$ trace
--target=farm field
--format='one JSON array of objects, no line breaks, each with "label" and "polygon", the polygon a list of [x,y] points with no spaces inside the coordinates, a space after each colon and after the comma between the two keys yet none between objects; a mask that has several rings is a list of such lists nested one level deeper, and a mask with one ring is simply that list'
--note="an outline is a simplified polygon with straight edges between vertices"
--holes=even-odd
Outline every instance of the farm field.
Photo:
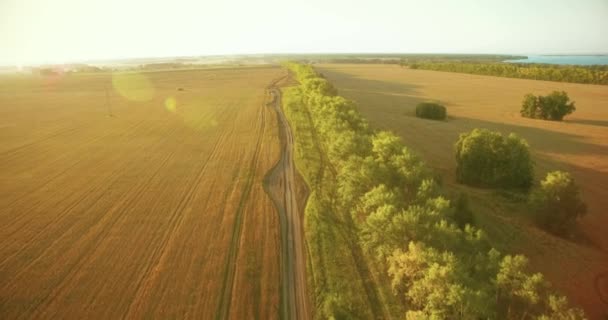
[{"label": "farm field", "polygon": [[[360,110],[374,128],[391,130],[400,135],[406,144],[419,154],[442,175],[447,192],[465,191],[470,195],[478,223],[488,234],[495,246],[505,252],[523,253],[530,257],[534,269],[545,274],[554,287],[568,295],[573,303],[582,306],[592,319],[608,314],[608,306],[597,291],[608,292],[607,288],[598,288],[598,276],[608,274],[608,235],[605,230],[608,219],[608,130],[608,90],[603,86],[502,78],[420,70],[412,70],[393,65],[367,65],[324,64],[314,66],[337,87],[341,96],[357,101]],[[581,188],[583,199],[588,204],[589,212],[579,224],[588,240],[582,244],[553,237],[533,226],[525,214],[524,205],[490,190],[463,187],[455,182],[454,144],[460,133],[480,127],[500,131],[504,133],[514,132],[529,142],[536,165],[537,181],[548,171],[559,169],[571,172]],[[564,90],[576,103],[577,110],[561,123],[522,118],[518,113],[525,93],[546,94],[554,90]],[[417,103],[429,100],[438,101],[448,108],[448,122],[417,119],[413,114]]]},{"label": "farm field", "polygon": [[48,76],[0,75],[0,269],[0,319],[55,318],[177,318],[212,319],[216,317],[273,319],[279,315],[279,273],[280,231],[277,211],[263,188],[262,180],[279,159],[280,149],[277,118],[274,109],[265,104],[270,100],[265,88],[285,73],[278,68],[271,67],[147,72],[113,76],[109,73],[73,74]]}]

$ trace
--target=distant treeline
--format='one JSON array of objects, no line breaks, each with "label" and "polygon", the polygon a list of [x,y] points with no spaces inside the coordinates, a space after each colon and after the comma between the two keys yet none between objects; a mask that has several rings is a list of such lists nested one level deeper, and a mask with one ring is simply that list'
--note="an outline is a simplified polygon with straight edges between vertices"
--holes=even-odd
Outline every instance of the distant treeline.
[{"label": "distant treeline", "polygon": [[501,62],[506,60],[525,59],[528,57],[526,56],[503,55],[485,54],[411,54],[409,55],[405,55],[401,57],[401,64],[421,63],[436,62],[459,62],[482,63]]},{"label": "distant treeline", "polygon": [[268,58],[282,59],[287,60],[296,60],[308,63],[354,63],[377,64],[397,64],[423,62],[499,62],[511,59],[524,59],[528,57],[524,56],[503,55],[483,54],[389,54],[354,54],[303,54],[281,55],[269,55]]},{"label": "distant treeline", "polygon": [[335,63],[356,64],[399,64],[401,60],[400,59],[382,58],[332,58],[328,59],[322,59],[321,62],[328,63]]},{"label": "distant treeline", "polygon": [[177,62],[160,62],[158,63],[151,63],[140,65],[139,69],[146,70],[154,70],[175,69],[183,69],[196,68],[201,66],[193,63]]},{"label": "distant treeline", "polygon": [[592,84],[608,85],[608,66],[585,66],[533,64],[523,64],[492,62],[488,63],[484,62],[479,62],[427,61],[418,61],[402,60],[401,64],[413,69],[418,69],[453,72],[516,78],[553,81]]},{"label": "distant treeline", "polygon": [[34,74],[38,74],[44,76],[51,76],[60,74],[65,73],[72,73],[76,72],[81,73],[94,73],[110,71],[109,69],[83,64],[69,64],[65,65],[50,66],[40,67],[32,67],[30,71]]}]

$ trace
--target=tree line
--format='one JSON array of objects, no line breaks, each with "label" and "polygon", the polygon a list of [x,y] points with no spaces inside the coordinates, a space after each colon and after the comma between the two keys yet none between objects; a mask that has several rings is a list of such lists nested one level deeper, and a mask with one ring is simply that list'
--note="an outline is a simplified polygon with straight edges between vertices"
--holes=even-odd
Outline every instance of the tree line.
[{"label": "tree line", "polygon": [[608,85],[608,66],[572,66],[570,65],[564,66],[537,64],[524,64],[493,62],[442,62],[424,61],[408,62],[402,61],[401,66],[407,66],[412,69],[419,69],[474,74],[504,77],[566,82],[590,84],[595,84]]},{"label": "tree line", "polygon": [[[335,87],[308,65],[287,62],[287,66],[300,84],[284,91],[284,108],[296,137],[296,162],[311,190],[305,214],[305,224],[311,259],[309,268],[313,286],[313,301],[317,318],[370,318],[364,299],[352,288],[366,288],[354,278],[357,259],[341,260],[345,254],[336,247],[353,248],[346,243],[353,241],[361,249],[366,261],[380,269],[381,277],[387,279],[392,297],[384,297],[370,303],[372,309],[383,309],[373,304],[390,302],[400,305],[387,309],[411,319],[584,319],[583,311],[569,306],[565,298],[552,291],[542,274],[528,271],[528,258],[521,255],[504,255],[489,244],[483,231],[472,224],[471,212],[462,196],[454,201],[442,194],[439,179],[421,159],[402,143],[401,139],[388,131],[373,131],[351,101],[339,96]],[[506,145],[520,146],[516,139],[505,141]],[[347,232],[337,233],[344,228]]]}]

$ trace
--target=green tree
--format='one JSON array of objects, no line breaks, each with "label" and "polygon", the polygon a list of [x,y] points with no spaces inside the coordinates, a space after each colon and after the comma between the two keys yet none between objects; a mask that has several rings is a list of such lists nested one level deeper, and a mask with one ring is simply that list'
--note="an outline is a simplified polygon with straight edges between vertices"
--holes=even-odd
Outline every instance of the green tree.
[{"label": "green tree", "polygon": [[538,308],[547,285],[541,273],[530,274],[526,272],[528,263],[528,259],[521,255],[517,255],[513,256],[507,255],[501,261],[499,270],[496,276],[497,295],[498,305],[503,309],[499,311],[507,316],[508,319],[524,319]]},{"label": "green tree", "polygon": [[402,200],[395,191],[388,188],[384,183],[376,186],[362,196],[352,212],[353,219],[356,223],[366,219],[370,212],[373,212],[383,205],[391,205],[395,207],[400,207]]},{"label": "green tree", "polygon": [[437,120],[444,120],[446,117],[446,109],[444,106],[437,103],[428,102],[419,103],[416,107],[416,116],[420,118],[432,119]]},{"label": "green tree", "polygon": [[340,202],[344,208],[351,208],[354,203],[362,196],[372,188],[378,184],[386,174],[374,161],[372,157],[367,157],[363,158],[359,156],[350,156],[343,164],[338,171],[340,178],[337,182],[337,188]]},{"label": "green tree", "polygon": [[569,235],[575,227],[577,219],[584,215],[587,211],[587,207],[580,198],[580,193],[578,187],[569,173],[560,171],[548,172],[546,177],[541,183],[540,187],[533,192],[530,198],[536,221],[538,225],[556,234],[563,235]]},{"label": "green tree", "polygon": [[368,252],[372,253],[377,260],[383,262],[384,260],[399,244],[404,239],[396,237],[397,233],[393,231],[394,226],[393,219],[398,213],[398,209],[391,205],[383,205],[368,215],[365,222],[361,228],[360,237],[363,248]]},{"label": "green tree", "polygon": [[522,103],[522,107],[520,113],[523,117],[534,118],[543,118],[542,110],[539,104],[538,97],[530,93],[525,95]]},{"label": "green tree", "polygon": [[583,311],[577,308],[570,308],[566,298],[562,296],[553,295],[549,295],[547,302],[547,310],[537,320],[581,320],[585,319]]},{"label": "green tree", "polygon": [[470,274],[464,270],[457,256],[449,252],[440,252],[421,243],[410,242],[407,251],[396,250],[389,259],[389,267],[388,272],[392,282],[393,290],[405,296],[411,307],[406,315],[406,319],[478,319],[489,315],[492,304],[490,295],[474,285],[471,281]]},{"label": "green tree", "polygon": [[392,133],[387,131],[380,131],[373,136],[372,141],[372,150],[377,160],[383,162],[387,162],[391,157],[401,152],[403,145],[401,139]]},{"label": "green tree", "polygon": [[309,78],[303,81],[303,90],[306,92],[314,92],[322,95],[329,96],[333,96],[337,95],[337,90],[331,83],[324,79],[320,78]]},{"label": "green tree", "polygon": [[533,163],[530,156],[527,142],[514,134],[504,137],[499,132],[492,132],[486,129],[475,129],[469,133],[462,133],[455,146],[457,167],[455,171],[459,182],[475,186],[517,188],[528,188],[533,182]]},{"label": "green tree", "polygon": [[564,116],[570,114],[576,110],[574,102],[571,102],[567,94],[563,91],[555,91],[546,96],[535,96],[531,94],[527,94],[524,98],[520,112],[523,117],[558,121],[562,120]]}]

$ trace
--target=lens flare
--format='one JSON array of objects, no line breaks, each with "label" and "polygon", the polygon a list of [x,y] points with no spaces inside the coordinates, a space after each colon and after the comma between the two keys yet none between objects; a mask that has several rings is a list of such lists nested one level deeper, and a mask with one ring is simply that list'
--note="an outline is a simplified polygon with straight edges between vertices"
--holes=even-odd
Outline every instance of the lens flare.
[{"label": "lens flare", "polygon": [[149,101],[154,97],[155,91],[154,87],[150,80],[143,74],[137,73],[116,73],[112,75],[112,84],[115,90],[123,97],[128,100],[135,101]]},{"label": "lens flare", "polygon": [[169,111],[173,113],[175,113],[177,108],[177,100],[173,97],[167,97],[169,98],[165,99],[165,108]]}]

